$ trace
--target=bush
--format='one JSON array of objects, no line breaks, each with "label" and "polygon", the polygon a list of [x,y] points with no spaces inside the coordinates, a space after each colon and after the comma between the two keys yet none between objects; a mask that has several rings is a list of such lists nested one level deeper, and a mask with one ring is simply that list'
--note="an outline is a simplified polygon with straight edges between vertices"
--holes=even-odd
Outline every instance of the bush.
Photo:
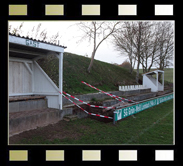
[{"label": "bush", "polygon": [[129,70],[131,69],[131,65],[127,60],[125,61],[120,65],[119,66],[123,68],[125,68]]}]

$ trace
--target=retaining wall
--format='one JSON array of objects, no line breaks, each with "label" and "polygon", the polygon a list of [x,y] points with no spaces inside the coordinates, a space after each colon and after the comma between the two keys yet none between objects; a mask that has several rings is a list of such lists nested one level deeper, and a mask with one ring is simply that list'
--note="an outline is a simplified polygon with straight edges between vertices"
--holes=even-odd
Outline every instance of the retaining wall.
[{"label": "retaining wall", "polygon": [[47,99],[35,99],[37,100],[33,100],[17,101],[9,102],[9,112],[13,112],[28,111],[38,109],[42,109],[47,108]]},{"label": "retaining wall", "polygon": [[[150,88],[146,89],[141,89],[133,90],[121,91],[117,91],[107,92],[112,94],[114,95],[121,96],[136,95],[146,93],[150,93],[151,91],[151,89]],[[84,101],[87,102],[92,100],[92,98],[94,98],[98,100],[102,100],[106,98],[111,98],[107,95],[102,93],[90,93],[92,94],[79,95],[75,95],[75,97],[79,98],[79,99]],[[73,104],[65,98],[63,96],[63,106]],[[74,100],[75,103],[81,103],[78,101]],[[73,100],[73,98],[69,98],[72,100]]]},{"label": "retaining wall", "polygon": [[33,110],[32,111],[16,112],[10,113],[9,118],[9,136],[12,136],[19,133],[33,129],[35,129],[38,127],[42,127],[47,125],[56,123],[61,120],[62,120],[65,115],[72,114],[73,112],[72,108],[69,108],[62,110],[50,108],[45,108],[47,109]]},{"label": "retaining wall", "polygon": [[[141,94],[134,96],[130,96],[127,98],[135,101],[137,101],[143,100],[154,97],[157,95],[157,92],[150,92],[152,93]],[[114,105],[120,102],[120,101],[114,99],[111,99],[103,101],[103,106],[109,106]],[[77,113],[76,111],[72,111],[74,112],[72,113],[78,116],[78,118],[83,118],[88,116],[89,115],[84,112],[85,111],[79,110],[77,110]],[[64,108],[64,110],[67,109],[71,109],[73,110],[73,108]],[[80,103],[77,104],[84,104],[80,102]]]}]

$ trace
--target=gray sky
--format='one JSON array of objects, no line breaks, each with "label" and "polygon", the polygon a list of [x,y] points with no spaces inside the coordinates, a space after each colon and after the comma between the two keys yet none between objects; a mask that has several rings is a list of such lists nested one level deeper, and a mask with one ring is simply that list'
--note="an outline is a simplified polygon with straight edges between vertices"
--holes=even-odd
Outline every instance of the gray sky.
[{"label": "gray sky", "polygon": [[[41,30],[46,29],[48,33],[48,35],[55,35],[58,31],[61,37],[59,43],[60,44],[67,47],[64,52],[68,52],[84,56],[88,55],[88,57],[92,57],[91,56],[93,45],[86,40],[86,41],[78,43],[78,42],[81,37],[83,33],[75,24],[79,21],[9,21],[9,25],[12,25],[12,27],[19,27],[22,22],[24,22],[24,24],[22,28],[22,35],[26,35],[28,31],[32,31],[33,26],[37,27],[38,24],[41,23]],[[127,58],[127,56],[121,56],[119,52],[115,51],[114,47],[111,42],[111,38],[109,38],[101,44],[98,49],[95,56],[95,59],[109,63],[113,63],[122,64]]]},{"label": "gray sky", "polygon": [[[21,34],[26,35],[27,32],[32,30],[33,26],[37,27],[38,23],[42,23],[41,28],[42,29],[47,29],[49,35],[50,34],[55,34],[59,31],[61,38],[59,43],[62,45],[66,46],[65,52],[68,52],[84,56],[87,54],[89,58],[90,56],[91,58],[92,48],[93,48],[92,44],[87,41],[78,43],[79,40],[83,33],[77,26],[71,26],[77,23],[76,21],[30,21],[11,21],[8,23],[14,27],[18,27],[22,22],[24,22],[23,29],[22,27],[23,33]],[[109,63],[114,63],[121,64],[128,57],[120,56],[119,52],[115,51],[114,48],[109,39],[109,40],[103,42],[98,49],[95,56],[95,59]]]}]

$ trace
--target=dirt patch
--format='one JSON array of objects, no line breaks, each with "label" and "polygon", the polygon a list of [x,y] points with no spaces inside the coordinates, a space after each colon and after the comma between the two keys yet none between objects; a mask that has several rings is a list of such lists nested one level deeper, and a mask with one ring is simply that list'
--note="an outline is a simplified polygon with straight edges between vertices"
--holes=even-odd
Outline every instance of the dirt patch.
[{"label": "dirt patch", "polygon": [[[90,107],[90,106],[83,104],[84,105],[79,105],[88,112],[91,113],[102,115],[106,116],[113,117],[113,111],[115,110],[111,110],[109,111],[103,112],[103,109],[99,108]],[[113,119],[110,119],[96,116],[90,115],[88,115],[88,118],[94,119],[105,123],[113,122]],[[82,110],[76,106],[71,107],[73,108],[73,114],[78,114],[76,113]],[[103,103],[99,101],[95,101],[97,102],[90,102],[91,106],[92,105],[102,106]]]}]

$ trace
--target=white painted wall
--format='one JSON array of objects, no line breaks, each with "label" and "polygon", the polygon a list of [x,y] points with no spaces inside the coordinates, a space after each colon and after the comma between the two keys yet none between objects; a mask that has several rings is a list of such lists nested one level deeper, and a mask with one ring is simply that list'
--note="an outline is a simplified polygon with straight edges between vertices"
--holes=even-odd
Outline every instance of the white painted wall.
[{"label": "white painted wall", "polygon": [[[9,63],[9,94],[20,93],[31,93],[32,91],[32,76],[23,62],[11,61]],[[31,68],[31,64],[29,63],[26,64]]]},{"label": "white painted wall", "polygon": [[33,93],[35,94],[46,95],[46,96],[48,100],[48,107],[51,108],[55,108],[59,109],[59,105],[61,101],[59,103],[59,90],[57,86],[55,84],[36,62],[34,60],[34,72],[33,70],[34,76],[34,89]]},{"label": "white painted wall", "polygon": [[[63,68],[63,56],[64,48],[59,46],[53,45],[48,44],[43,42],[37,42],[33,41],[23,38],[15,36],[9,35],[9,43],[13,43],[21,46],[32,47],[45,50],[50,51],[59,53],[57,57],[59,58],[59,89],[49,77],[36,62],[28,59],[9,57],[9,96],[26,95],[34,94],[41,95],[46,95],[46,96],[48,100],[48,107],[53,108],[57,108],[62,109],[62,96],[59,92],[59,91],[62,93]],[[36,45],[31,45],[30,43],[34,43]],[[12,50],[17,52],[18,54],[18,50]],[[31,52],[28,53],[31,54]]]},{"label": "white painted wall", "polygon": [[43,70],[37,63],[37,62],[29,60],[30,61],[26,61],[26,59],[14,58],[10,58],[9,65],[9,96],[30,95],[45,95],[48,100],[48,107],[51,108],[55,108],[59,109],[62,102],[62,98],[59,92],[59,89],[55,84]]},{"label": "white painted wall", "polygon": [[157,92],[158,90],[157,86],[156,86],[152,80],[145,75],[143,75],[143,86],[146,86],[147,88],[151,88],[152,93],[153,92]]}]

